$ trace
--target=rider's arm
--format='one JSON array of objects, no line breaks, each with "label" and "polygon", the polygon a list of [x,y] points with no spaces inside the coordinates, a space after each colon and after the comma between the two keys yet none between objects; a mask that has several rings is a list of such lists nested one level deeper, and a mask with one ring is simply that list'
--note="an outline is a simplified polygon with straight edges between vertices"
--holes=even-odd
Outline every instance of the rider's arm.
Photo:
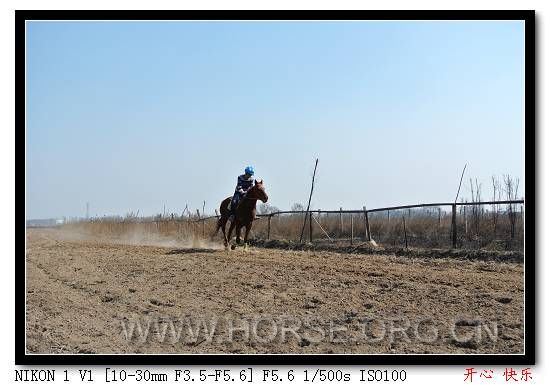
[{"label": "rider's arm", "polygon": [[252,181],[248,184],[246,190],[245,188],[245,192],[248,192],[254,185],[254,181],[252,178]]},{"label": "rider's arm", "polygon": [[237,184],[236,191],[239,192],[242,196],[245,192],[242,185],[242,181],[239,175],[237,182]]}]

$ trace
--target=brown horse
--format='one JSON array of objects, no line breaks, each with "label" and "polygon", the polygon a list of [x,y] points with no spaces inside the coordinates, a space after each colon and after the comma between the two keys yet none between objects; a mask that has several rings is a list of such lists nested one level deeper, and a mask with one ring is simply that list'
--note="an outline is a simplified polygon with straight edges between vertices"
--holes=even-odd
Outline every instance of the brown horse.
[{"label": "brown horse", "polygon": [[255,185],[241,199],[235,211],[235,218],[231,223],[228,234],[226,236],[225,228],[226,224],[229,219],[230,213],[228,207],[232,197],[229,197],[223,200],[220,206],[220,217],[217,223],[217,227],[214,234],[216,234],[221,227],[224,237],[224,246],[227,247],[234,227],[236,231],[236,241],[239,245],[241,241],[240,235],[242,226],[246,227],[244,238],[244,243],[246,244],[251,227],[256,215],[256,206],[257,200],[261,200],[263,203],[267,203],[268,198],[263,185],[263,180],[259,181],[255,181]]}]

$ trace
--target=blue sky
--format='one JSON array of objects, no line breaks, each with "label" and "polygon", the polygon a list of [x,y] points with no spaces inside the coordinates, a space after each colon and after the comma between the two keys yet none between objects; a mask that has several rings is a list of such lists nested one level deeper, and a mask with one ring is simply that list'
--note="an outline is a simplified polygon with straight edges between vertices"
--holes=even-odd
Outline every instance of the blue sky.
[{"label": "blue sky", "polygon": [[271,204],[286,210],[295,202],[306,203],[315,157],[320,159],[312,206],[321,209],[373,207],[453,200],[464,163],[468,163],[465,180],[478,177],[482,184],[484,198],[492,199],[491,176],[507,173],[524,180],[524,25],[518,21],[406,21],[366,22],[29,22],[27,28],[27,218],[84,216],[86,202],[90,202],[90,215],[121,214],[138,210],[145,215],[168,211],[181,212],[186,205],[201,209],[203,199],[210,213],[234,190],[236,178],[247,164],[255,165],[258,178],[264,179]]}]

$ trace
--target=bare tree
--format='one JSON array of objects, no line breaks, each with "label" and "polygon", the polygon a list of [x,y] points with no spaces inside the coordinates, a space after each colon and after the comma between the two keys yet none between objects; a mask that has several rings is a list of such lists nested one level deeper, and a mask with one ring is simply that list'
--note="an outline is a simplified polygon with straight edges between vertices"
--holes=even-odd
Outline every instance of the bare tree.
[{"label": "bare tree", "polygon": [[[519,185],[519,178],[514,179],[509,175],[503,175],[504,187],[504,192],[507,200],[517,200],[517,193]],[[507,209],[507,213],[509,218],[510,224],[510,234],[512,240],[515,236],[516,222],[517,219],[516,214],[516,205],[509,203]]]},{"label": "bare tree", "polygon": [[300,203],[294,203],[291,207],[291,211],[304,211],[305,207]]},{"label": "bare tree", "polygon": [[[498,195],[498,200],[501,200],[501,186],[499,180],[494,176],[492,176],[493,192],[493,201],[497,201],[497,193]],[[500,208],[499,210],[499,205],[495,204],[493,204],[492,211],[492,218],[494,233],[494,237],[496,238],[497,231],[498,219]]]},{"label": "bare tree", "polygon": [[[476,236],[479,233],[479,226],[480,222],[481,210],[480,206],[476,205],[471,205],[472,221],[472,227],[474,228]],[[478,182],[477,177],[475,180],[475,185],[470,177],[470,185],[471,189],[472,203],[478,202],[482,202],[481,193],[481,183]]]},{"label": "bare tree", "polygon": [[277,207],[262,203],[261,205],[260,203],[258,210],[259,214],[268,214],[280,211]]}]

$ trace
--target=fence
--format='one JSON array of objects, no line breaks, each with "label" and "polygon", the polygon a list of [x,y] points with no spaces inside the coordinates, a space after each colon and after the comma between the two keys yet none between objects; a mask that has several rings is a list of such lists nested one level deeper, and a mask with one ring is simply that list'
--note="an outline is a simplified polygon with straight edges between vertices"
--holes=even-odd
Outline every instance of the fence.
[{"label": "fence", "polygon": [[[300,223],[299,218],[306,216],[309,243],[320,238],[330,242],[348,242],[352,245],[356,240],[369,241],[373,238],[378,242],[395,244],[400,241],[404,246],[426,246],[435,247],[449,245],[454,248],[461,247],[481,248],[493,243],[493,247],[501,246],[506,249],[523,248],[524,200],[508,200],[506,201],[491,201],[419,204],[357,210],[319,210],[307,212],[303,211],[280,211],[263,215],[267,220],[263,234],[268,240],[273,237],[274,220],[284,215],[289,215],[283,226],[287,231],[283,233],[285,239],[297,238],[297,232],[292,233],[288,231]],[[490,206],[490,210],[483,207]]]},{"label": "fence", "polygon": [[[304,240],[311,242],[324,242],[354,244],[354,242],[367,242],[373,240],[380,244],[393,245],[427,247],[478,248],[487,247],[509,249],[523,249],[524,200],[508,200],[504,201],[490,201],[416,204],[369,209],[349,210],[280,211],[257,215],[259,220],[254,224],[251,236],[255,238],[297,240],[301,238],[304,219],[307,225]],[[199,212],[194,216],[178,217],[134,218],[131,222],[145,223],[149,230],[165,233],[173,232],[182,236],[197,236],[208,237],[214,229],[218,216],[201,216]]]}]

